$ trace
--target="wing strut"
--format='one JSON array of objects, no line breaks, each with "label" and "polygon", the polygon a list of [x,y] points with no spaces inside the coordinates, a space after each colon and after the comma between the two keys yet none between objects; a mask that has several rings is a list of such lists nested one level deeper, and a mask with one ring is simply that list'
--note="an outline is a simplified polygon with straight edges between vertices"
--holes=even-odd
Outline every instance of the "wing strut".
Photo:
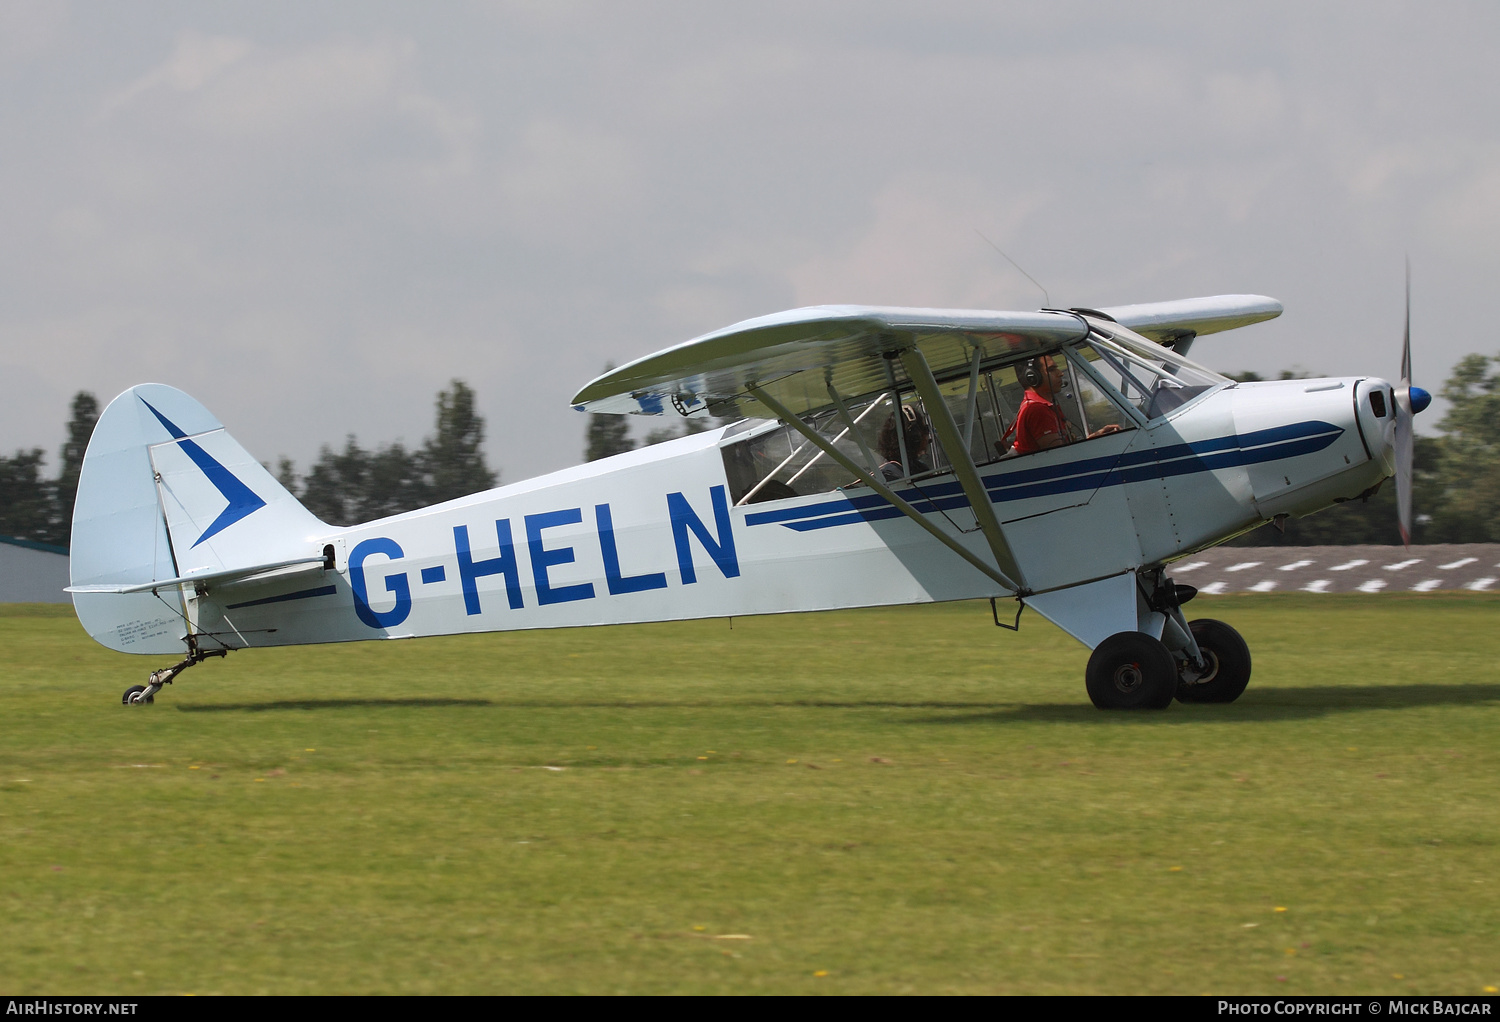
[{"label": "wing strut", "polygon": [[1024,587],[1024,575],[1016,561],[994,511],[993,505],[980,477],[969,447],[960,433],[923,353],[915,346],[901,351],[901,360],[916,389],[935,428],[942,445],[970,503],[977,521],[1002,572],[1021,581]]},{"label": "wing strut", "polygon": [[1005,574],[985,562],[924,516],[883,482],[844,454],[787,408],[754,383],[745,385],[748,391],[781,419],[800,433],[842,467],[876,492],[937,539],[1009,592],[1016,593],[1021,588]]}]

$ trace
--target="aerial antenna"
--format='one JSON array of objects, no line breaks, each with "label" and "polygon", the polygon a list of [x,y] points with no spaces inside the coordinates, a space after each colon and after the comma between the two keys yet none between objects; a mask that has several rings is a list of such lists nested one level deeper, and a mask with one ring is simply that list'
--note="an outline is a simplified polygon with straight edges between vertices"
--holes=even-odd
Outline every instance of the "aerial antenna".
[{"label": "aerial antenna", "polygon": [[1046,289],[1023,268],[997,245],[976,228],[975,233],[1007,261],[1029,281],[1042,292],[1044,299],[1044,306],[1051,307],[1050,298]]}]

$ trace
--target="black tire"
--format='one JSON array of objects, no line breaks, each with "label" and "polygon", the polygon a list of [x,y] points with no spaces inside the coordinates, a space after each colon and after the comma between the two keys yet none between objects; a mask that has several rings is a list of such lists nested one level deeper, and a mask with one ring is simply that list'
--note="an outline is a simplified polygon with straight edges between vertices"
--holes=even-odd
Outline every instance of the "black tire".
[{"label": "black tire", "polygon": [[1111,636],[1097,646],[1087,663],[1086,684],[1091,701],[1098,709],[1163,709],[1170,705],[1178,680],[1174,657],[1160,641],[1140,632],[1121,632]]},{"label": "black tire", "polygon": [[1252,666],[1250,650],[1237,631],[1223,622],[1211,619],[1199,619],[1188,623],[1194,638],[1210,664],[1209,672],[1200,679],[1180,678],[1175,697],[1184,703],[1232,703],[1244,692],[1250,679]]},{"label": "black tire", "polygon": [[[140,685],[129,687],[122,696],[122,705],[140,705],[133,700],[135,696],[146,691],[146,686]],[[146,698],[143,702],[150,704],[154,702],[154,693],[153,696]]]}]

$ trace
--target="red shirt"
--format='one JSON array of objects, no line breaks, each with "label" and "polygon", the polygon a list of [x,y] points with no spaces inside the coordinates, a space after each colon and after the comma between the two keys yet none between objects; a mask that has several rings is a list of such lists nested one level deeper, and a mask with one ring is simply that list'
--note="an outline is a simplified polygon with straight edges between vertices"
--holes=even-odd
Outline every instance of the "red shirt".
[{"label": "red shirt", "polygon": [[[1046,438],[1055,436],[1065,443],[1068,439],[1069,429],[1067,421],[1054,403],[1042,397],[1033,389],[1027,389],[1014,425],[1015,432],[1014,449],[1018,454],[1027,454],[1046,448],[1042,441]],[[1061,446],[1057,442],[1050,446]]]}]

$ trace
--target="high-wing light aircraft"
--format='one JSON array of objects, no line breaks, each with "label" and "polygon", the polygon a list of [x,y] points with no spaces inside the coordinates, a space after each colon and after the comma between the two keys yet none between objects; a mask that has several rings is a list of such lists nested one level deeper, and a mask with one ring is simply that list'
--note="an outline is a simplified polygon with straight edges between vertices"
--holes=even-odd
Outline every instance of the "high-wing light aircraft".
[{"label": "high-wing light aircraft", "polygon": [[[79,618],[93,639],[117,651],[183,657],[125,693],[125,704],[148,703],[185,668],[238,648],[688,619],[989,598],[1031,608],[1091,649],[1086,690],[1098,708],[1165,708],[1172,701],[1233,702],[1248,684],[1252,660],[1243,639],[1226,623],[1184,617],[1193,589],[1170,580],[1170,563],[1260,525],[1369,495],[1394,473],[1408,535],[1412,415],[1430,399],[1410,383],[1409,340],[1399,386],[1370,376],[1238,384],[1187,359],[1194,338],[1279,316],[1281,304],[1263,296],[1223,296],[1116,308],[1004,312],[836,306],[800,309],[739,323],[627,364],[588,383],[572,401],[578,411],[739,419],[731,425],[363,525],[332,528],[310,514],[190,396],[164,385],[142,384],[117,397],[101,415],[83,464],[72,528],[72,593]],[[1041,401],[1052,427],[1038,432],[1021,406]]]}]

